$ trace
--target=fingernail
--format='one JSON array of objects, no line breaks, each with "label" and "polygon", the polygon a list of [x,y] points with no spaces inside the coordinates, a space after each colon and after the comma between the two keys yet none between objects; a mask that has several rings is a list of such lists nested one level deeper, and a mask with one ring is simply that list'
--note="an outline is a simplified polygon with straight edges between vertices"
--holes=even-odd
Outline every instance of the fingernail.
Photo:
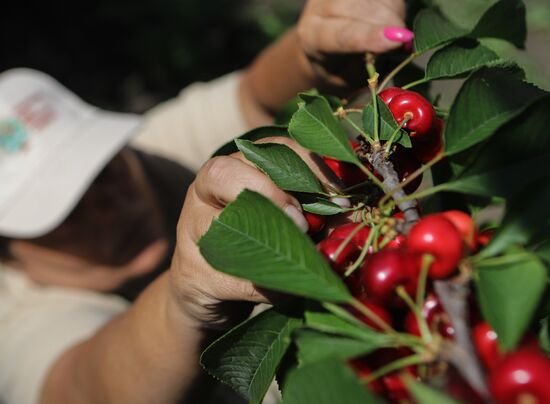
[{"label": "fingernail", "polygon": [[347,208],[351,207],[351,205],[349,199],[345,198],[342,198],[334,197],[329,200],[343,208]]},{"label": "fingernail", "polygon": [[306,220],[302,214],[296,207],[292,205],[288,205],[284,210],[284,211],[295,223],[304,233],[308,231],[309,226]]},{"label": "fingernail", "polygon": [[414,33],[406,28],[398,27],[386,27],[383,32],[384,36],[389,40],[397,42],[404,43],[411,41],[414,37]]}]

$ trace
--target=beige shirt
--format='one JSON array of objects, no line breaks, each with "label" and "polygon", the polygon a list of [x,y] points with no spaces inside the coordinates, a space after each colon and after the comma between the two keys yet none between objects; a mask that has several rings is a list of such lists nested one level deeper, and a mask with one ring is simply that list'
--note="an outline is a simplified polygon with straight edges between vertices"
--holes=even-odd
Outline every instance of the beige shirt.
[{"label": "beige shirt", "polygon": [[[113,317],[125,310],[129,303],[116,296],[75,289],[39,286],[33,283],[22,274],[9,268],[0,267],[0,402],[6,404],[34,404],[38,402],[41,387],[48,370],[64,351],[92,335]],[[196,171],[217,148],[247,130],[241,111],[238,96],[239,73],[233,73],[210,82],[194,84],[183,90],[177,98],[162,104],[147,113],[144,125],[132,142],[133,146],[174,160]]]}]

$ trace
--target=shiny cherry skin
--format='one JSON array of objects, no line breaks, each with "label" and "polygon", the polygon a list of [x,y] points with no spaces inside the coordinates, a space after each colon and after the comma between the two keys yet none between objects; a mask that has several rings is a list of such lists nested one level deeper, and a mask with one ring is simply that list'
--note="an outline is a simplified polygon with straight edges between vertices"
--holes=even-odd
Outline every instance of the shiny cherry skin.
[{"label": "shiny cherry skin", "polygon": [[[390,326],[392,326],[392,318],[390,313],[386,309],[364,297],[360,297],[358,300],[366,307],[379,317],[383,321]],[[379,331],[383,329],[367,316],[355,310],[353,312],[355,316],[368,326]]]},{"label": "shiny cherry skin", "polygon": [[443,134],[444,120],[437,118],[435,118],[433,126],[425,136],[412,140],[412,152],[414,155],[421,163],[426,164],[432,160],[443,151],[444,144],[443,141]]},{"label": "shiny cherry skin", "polygon": [[[454,338],[455,331],[446,314],[437,296],[432,293],[427,295],[421,313],[426,320],[430,329],[436,329],[437,331],[442,337],[450,339]],[[410,334],[420,336],[421,334],[419,326],[416,317],[412,311],[407,313],[405,321],[405,331]]]},{"label": "shiny cherry skin", "polygon": [[403,285],[409,295],[414,296],[417,288],[419,260],[417,255],[411,254],[404,249],[384,249],[367,257],[360,271],[360,279],[365,291],[366,296],[372,301],[381,305],[402,306],[403,304],[402,299],[394,292],[397,286]]},{"label": "shiny cherry skin", "polygon": [[[405,181],[413,172],[420,168],[421,164],[412,154],[409,150],[397,144],[396,150],[390,155],[390,161],[392,162],[395,169],[401,182]],[[420,175],[404,188],[404,189],[407,194],[411,194],[419,187],[422,181],[422,175]]]},{"label": "shiny cherry skin", "polygon": [[472,251],[476,251],[477,247],[478,232],[475,224],[471,216],[464,212],[457,210],[443,211],[441,215],[450,221],[457,229],[461,235],[464,242],[468,247]]},{"label": "shiny cherry skin", "polygon": [[479,357],[484,366],[488,369],[493,369],[502,358],[502,354],[498,345],[498,341],[496,333],[487,322],[483,321],[475,325],[472,330],[473,343],[477,351]]},{"label": "shiny cherry skin", "polygon": [[406,90],[404,90],[398,87],[388,87],[379,93],[378,96],[383,100],[386,105],[390,103],[391,101],[395,96],[406,92]]},{"label": "shiny cherry skin", "polygon": [[399,124],[404,120],[406,115],[410,115],[410,120],[405,123],[404,128],[408,131],[411,138],[420,138],[428,134],[432,126],[435,119],[435,112],[433,106],[423,97],[419,94],[411,91],[406,91],[405,93],[399,94],[394,96],[388,106],[388,107]]},{"label": "shiny cherry skin", "polygon": [[316,214],[309,212],[303,212],[304,216],[308,224],[308,234],[310,235],[314,235],[320,232],[324,227],[326,223],[326,217],[321,215]]},{"label": "shiny cherry skin", "polygon": [[[329,234],[329,238],[339,239],[344,240],[361,224],[357,223],[349,223],[337,227]],[[370,227],[366,226],[358,230],[354,235],[350,241],[357,247],[361,249],[365,246],[370,233]]]},{"label": "shiny cherry skin", "polygon": [[366,174],[361,171],[358,167],[350,163],[344,162],[334,159],[327,157],[323,157],[323,160],[325,163],[344,184],[346,186],[352,186],[358,184],[367,180],[368,178]]},{"label": "shiny cherry skin", "polygon": [[343,240],[331,238],[327,238],[319,243],[317,247],[319,251],[329,263],[335,272],[341,275],[344,275],[346,268],[358,258],[360,251],[353,243],[347,243],[340,253],[337,256],[336,254]]},{"label": "shiny cherry skin", "polygon": [[429,254],[433,256],[434,260],[429,269],[428,276],[432,279],[443,279],[449,277],[455,270],[463,255],[464,245],[461,235],[454,225],[446,218],[438,214],[432,214],[424,217],[411,228],[407,240],[407,249],[413,253],[422,254]]},{"label": "shiny cherry skin", "polygon": [[541,352],[532,348],[526,348],[510,353],[503,358],[491,372],[488,381],[489,387],[492,397],[497,404],[520,404],[523,402],[543,404],[550,403],[550,384],[547,379],[550,374],[550,360]]}]

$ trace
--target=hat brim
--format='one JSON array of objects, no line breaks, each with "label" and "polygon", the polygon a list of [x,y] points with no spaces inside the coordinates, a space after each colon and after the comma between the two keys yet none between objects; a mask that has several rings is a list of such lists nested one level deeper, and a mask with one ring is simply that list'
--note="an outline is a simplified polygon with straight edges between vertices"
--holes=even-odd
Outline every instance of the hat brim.
[{"label": "hat brim", "polygon": [[[26,175],[9,197],[9,203],[4,203],[0,212],[0,235],[12,238],[34,238],[45,234],[59,226],[75,206],[104,166],[126,145],[141,123],[141,119],[138,115],[107,112],[99,110],[90,106],[90,111],[72,127],[72,132],[46,154],[40,156],[40,161],[35,161],[32,168],[32,175]],[[25,75],[30,73],[25,68]]]}]

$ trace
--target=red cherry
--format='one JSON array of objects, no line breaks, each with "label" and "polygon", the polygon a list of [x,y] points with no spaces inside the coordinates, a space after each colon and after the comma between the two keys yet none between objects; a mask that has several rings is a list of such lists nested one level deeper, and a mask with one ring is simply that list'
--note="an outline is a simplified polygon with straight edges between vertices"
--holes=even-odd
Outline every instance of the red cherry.
[{"label": "red cherry", "polygon": [[419,138],[428,134],[433,124],[435,117],[435,112],[433,106],[424,98],[420,94],[410,91],[394,96],[388,106],[393,115],[398,123],[401,123],[407,115],[411,116],[410,120],[404,124],[404,128],[409,131],[412,138]]},{"label": "red cherry", "polygon": [[521,349],[504,357],[492,371],[488,379],[489,389],[494,400],[498,404],[540,403],[541,404],[550,403],[550,383],[548,383],[548,375],[550,375],[550,360],[543,354],[539,351],[530,348],[526,349]]},{"label": "red cherry", "polygon": [[353,164],[341,161],[327,157],[323,157],[324,161],[327,165],[334,173],[344,184],[346,186],[352,186],[358,184],[367,180],[368,178],[366,174],[361,171],[358,167]]},{"label": "red cherry", "polygon": [[404,246],[406,241],[406,237],[403,235],[399,234],[393,239],[388,242],[384,248],[385,249],[398,249]]},{"label": "red cherry", "polygon": [[[387,324],[391,326],[392,324],[392,318],[389,312],[379,305],[361,296],[359,299],[361,303],[369,309],[375,314],[383,321]],[[353,312],[355,316],[368,326],[378,331],[382,331],[382,328],[367,316],[355,310]]]},{"label": "red cherry", "polygon": [[[395,151],[391,154],[390,158],[401,182],[405,181],[407,178],[421,166],[420,162],[412,155],[410,151],[399,145],[398,145]],[[404,189],[407,194],[413,193],[420,185],[422,181],[422,175],[420,175],[404,188]]]},{"label": "red cherry", "polygon": [[478,235],[477,228],[470,215],[458,210],[451,210],[440,213],[454,225],[461,235],[465,244],[469,247],[470,251],[475,251],[477,248],[477,241]]},{"label": "red cherry", "polygon": [[497,334],[496,333],[487,322],[483,321],[474,326],[472,331],[473,337],[473,342],[482,363],[488,369],[492,369],[495,367],[502,357],[498,344]]},{"label": "red cherry", "polygon": [[443,143],[443,133],[444,121],[438,118],[436,118],[432,127],[426,135],[420,138],[412,139],[412,152],[419,161],[425,164],[432,160],[443,151],[444,144]]},{"label": "red cherry", "polygon": [[[421,313],[426,320],[430,329],[434,329],[435,326],[440,335],[451,340],[454,337],[455,329],[449,321],[443,308],[438,298],[433,294],[431,293],[427,295]],[[405,329],[408,333],[419,336],[421,335],[420,329],[416,317],[413,312],[408,312],[405,321]]]},{"label": "red cherry", "polygon": [[344,274],[348,266],[356,260],[360,253],[359,249],[352,243],[347,243],[340,253],[336,255],[339,248],[343,241],[338,239],[329,238],[320,242],[317,247],[320,252],[330,264],[334,271],[342,275]]},{"label": "red cherry", "polygon": [[383,305],[389,304],[390,305],[402,306],[402,299],[397,296],[395,289],[398,285],[403,285],[408,293],[412,296],[416,293],[418,273],[418,256],[409,253],[405,250],[401,249],[397,250],[387,250],[385,249],[372,255],[368,256],[361,269],[360,276],[367,297],[371,300]]},{"label": "red cherry", "polygon": [[477,244],[484,247],[489,244],[489,243],[493,237],[496,231],[495,229],[490,229],[480,232],[477,238]]},{"label": "red cherry", "polygon": [[326,217],[324,216],[308,212],[304,212],[304,216],[306,220],[308,223],[309,228],[308,229],[308,234],[313,235],[317,234],[318,233],[324,228],[326,221]]},{"label": "red cherry", "polygon": [[464,245],[461,235],[454,225],[447,219],[440,215],[436,214],[427,216],[422,219],[412,227],[409,233],[407,241],[407,247],[411,252],[419,254],[431,254],[434,258],[429,270],[428,276],[432,279],[442,279],[451,275],[457,266],[463,255]]},{"label": "red cherry", "polygon": [[[337,227],[329,234],[329,238],[332,238],[344,240],[361,224],[359,223],[349,223]],[[370,227],[365,226],[358,230],[352,238],[351,241],[355,246],[359,248],[363,248],[366,243],[370,233]]]},{"label": "red cherry", "polygon": [[[364,359],[360,358],[356,358],[349,361],[349,364],[352,368],[359,379],[365,379],[371,376],[372,371],[369,367]],[[381,379],[375,379],[368,383],[369,390],[376,394],[380,394],[383,393],[384,388],[380,380]]]},{"label": "red cherry", "polygon": [[402,373],[406,372],[407,373],[414,378],[417,373],[409,368],[405,368],[402,372],[393,372],[386,375],[381,378],[382,383],[386,391],[385,396],[394,402],[410,402],[411,398],[410,394],[403,380]]},{"label": "red cherry", "polygon": [[380,92],[378,95],[384,102],[385,104],[389,104],[391,101],[395,96],[406,92],[406,90],[404,90],[398,87],[389,87]]}]

